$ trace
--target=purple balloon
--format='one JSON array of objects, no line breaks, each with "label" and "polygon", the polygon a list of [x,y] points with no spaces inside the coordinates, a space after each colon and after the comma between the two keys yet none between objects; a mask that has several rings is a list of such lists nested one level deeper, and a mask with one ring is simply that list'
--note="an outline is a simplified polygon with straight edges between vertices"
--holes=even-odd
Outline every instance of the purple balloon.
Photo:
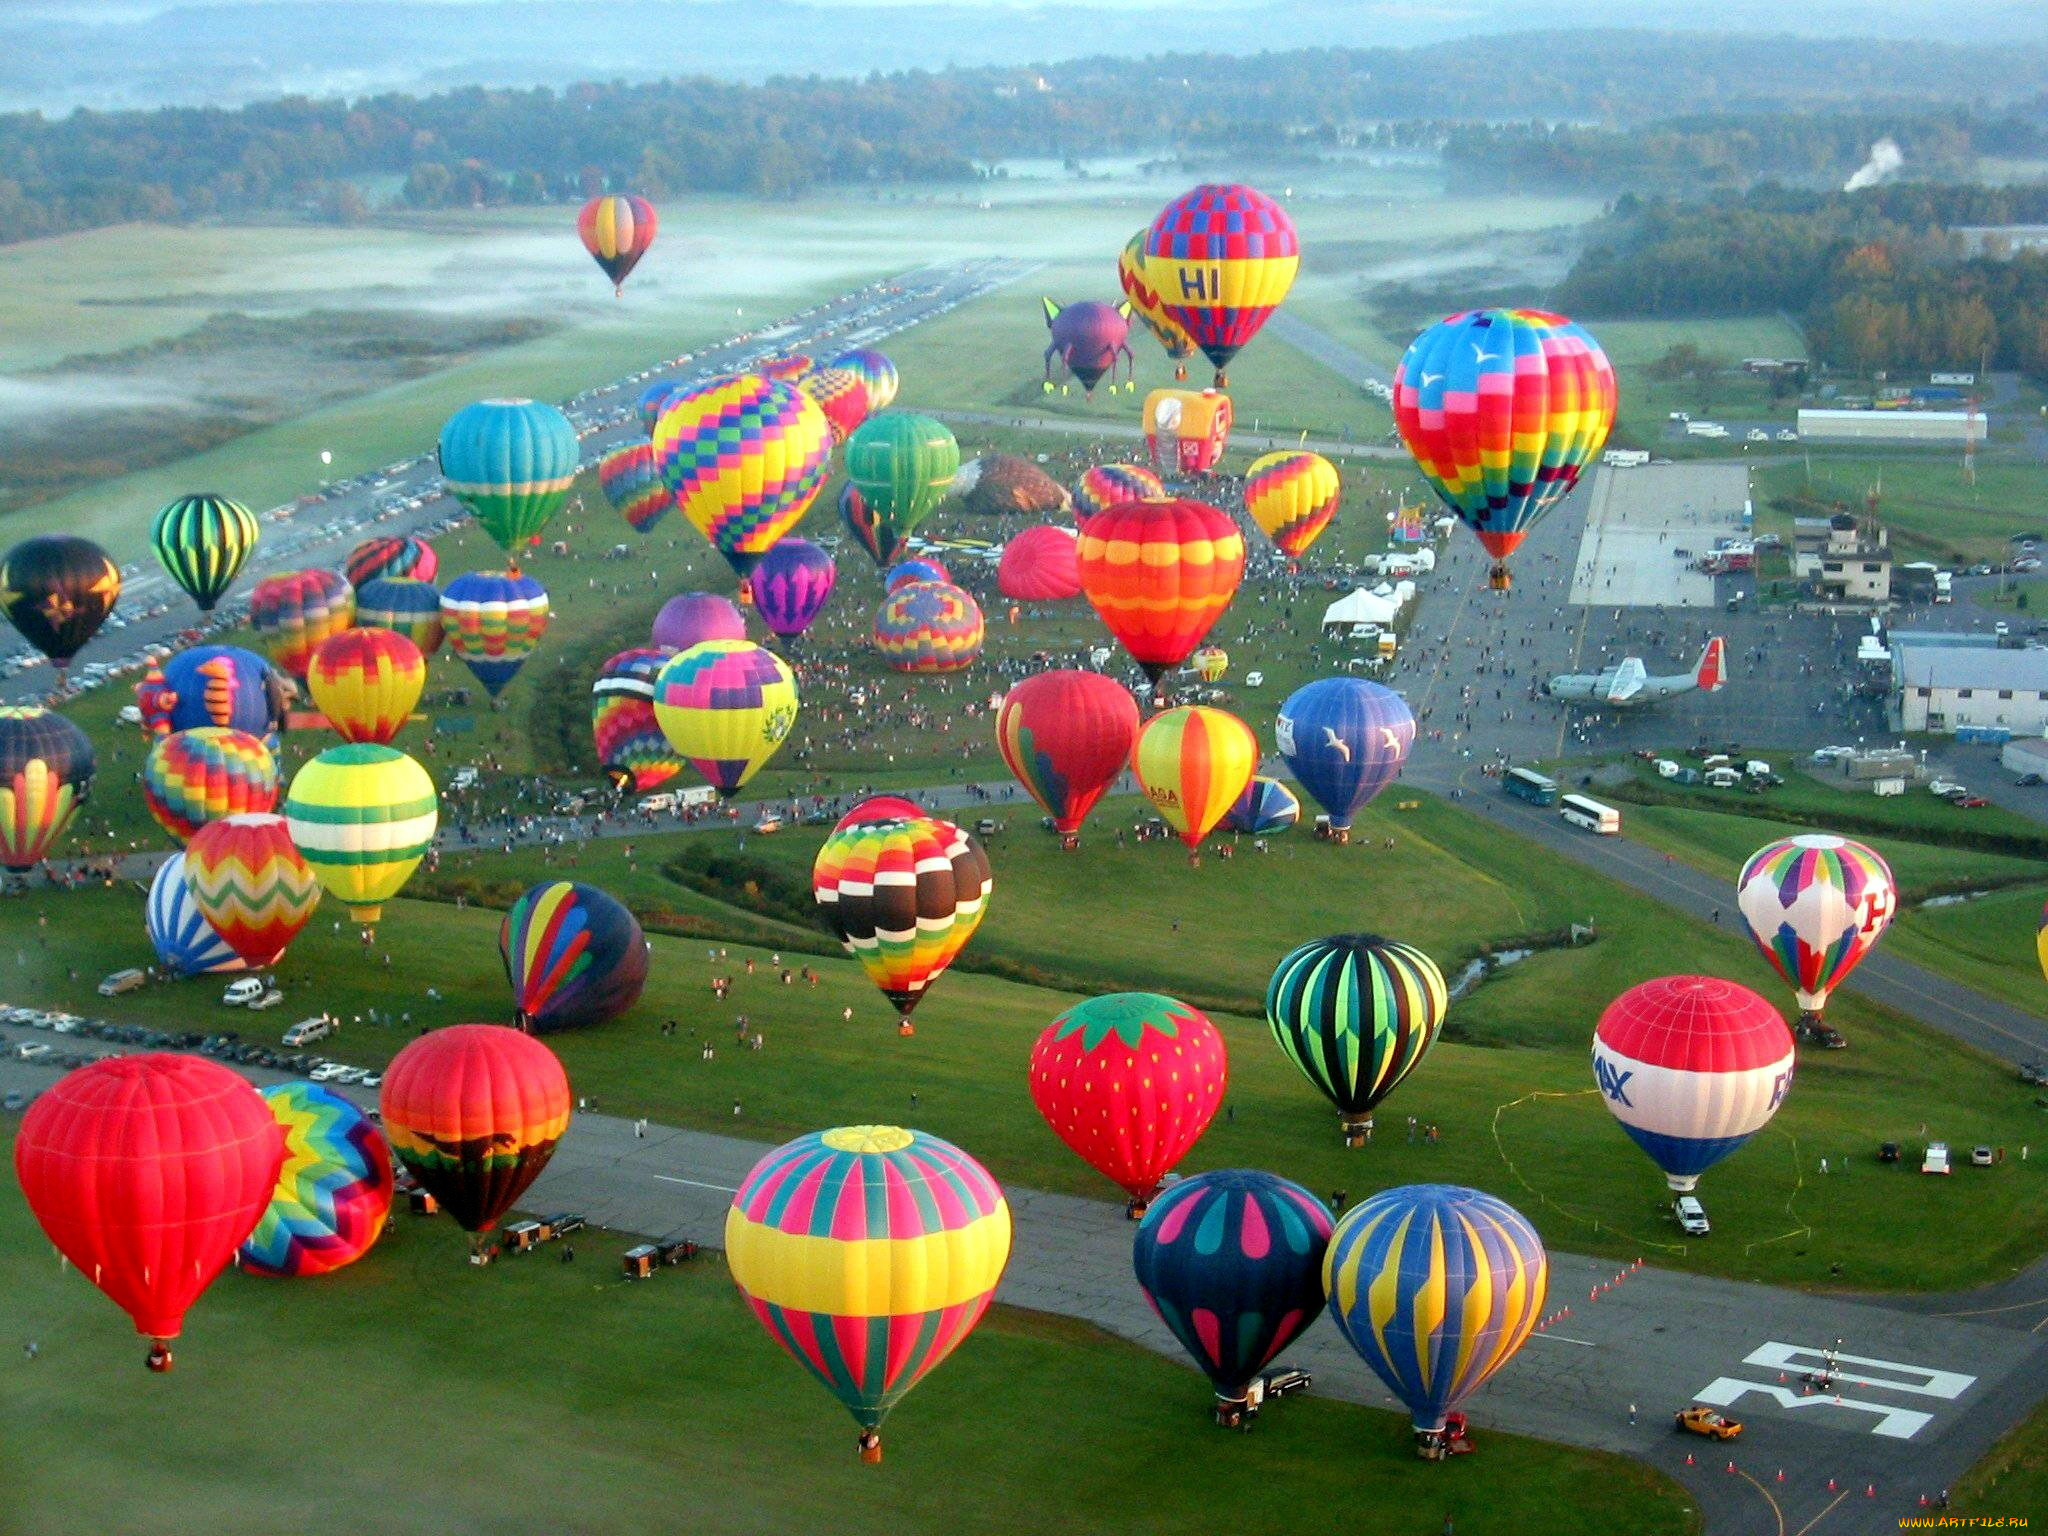
[{"label": "purple balloon", "polygon": [[680,651],[710,640],[744,640],[746,636],[744,619],[737,607],[724,597],[708,593],[693,592],[676,595],[663,605],[652,625],[652,642]]},{"label": "purple balloon", "polygon": [[778,636],[791,639],[806,630],[826,603],[836,581],[836,564],[829,553],[807,540],[786,536],[762,556],[750,579],[754,603],[766,626]]},{"label": "purple balloon", "polygon": [[1133,357],[1128,342],[1128,312],[1124,305],[1085,301],[1061,305],[1048,297],[1043,302],[1050,340],[1044,355],[1047,388],[1063,370],[1079,380],[1089,394],[1106,373],[1115,388],[1115,370],[1120,359],[1129,368]]}]

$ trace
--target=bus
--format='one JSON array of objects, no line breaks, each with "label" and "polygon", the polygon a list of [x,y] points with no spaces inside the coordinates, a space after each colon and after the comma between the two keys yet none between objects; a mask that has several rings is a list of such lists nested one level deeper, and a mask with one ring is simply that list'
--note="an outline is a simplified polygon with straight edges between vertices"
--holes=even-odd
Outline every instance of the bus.
[{"label": "bus", "polygon": [[1555,781],[1530,770],[1517,768],[1508,770],[1503,777],[1503,786],[1507,794],[1536,805],[1545,806],[1557,803],[1558,787]]},{"label": "bus", "polygon": [[1620,813],[1614,808],[1580,795],[1565,795],[1558,803],[1560,818],[1572,824],[1602,835],[1617,835],[1621,825]]}]

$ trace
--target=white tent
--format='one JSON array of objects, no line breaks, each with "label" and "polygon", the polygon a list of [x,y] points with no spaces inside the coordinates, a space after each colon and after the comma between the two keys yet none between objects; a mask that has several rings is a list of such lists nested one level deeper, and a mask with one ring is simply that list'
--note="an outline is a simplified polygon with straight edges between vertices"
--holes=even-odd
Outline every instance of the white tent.
[{"label": "white tent", "polygon": [[1400,609],[1400,603],[1392,597],[1380,597],[1360,588],[1327,607],[1321,621],[1325,630],[1338,629],[1353,633],[1363,626],[1386,626],[1393,622]]}]

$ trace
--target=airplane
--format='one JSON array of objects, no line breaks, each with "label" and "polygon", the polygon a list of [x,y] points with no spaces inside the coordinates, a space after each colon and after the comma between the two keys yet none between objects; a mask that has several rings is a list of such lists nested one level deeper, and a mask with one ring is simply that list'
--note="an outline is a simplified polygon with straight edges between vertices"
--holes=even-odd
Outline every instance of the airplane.
[{"label": "airplane", "polygon": [[1724,640],[1719,635],[1709,639],[1693,673],[1658,676],[1649,675],[1641,658],[1630,657],[1595,674],[1573,674],[1554,676],[1542,685],[1543,695],[1557,701],[1613,708],[1632,708],[1691,691],[1718,692],[1725,685]]}]

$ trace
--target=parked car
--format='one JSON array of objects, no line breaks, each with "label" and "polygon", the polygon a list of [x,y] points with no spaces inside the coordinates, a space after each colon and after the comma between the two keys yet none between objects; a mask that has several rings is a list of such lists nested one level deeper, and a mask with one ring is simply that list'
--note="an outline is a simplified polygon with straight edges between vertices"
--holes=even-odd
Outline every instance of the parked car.
[{"label": "parked car", "polygon": [[260,977],[246,976],[237,979],[228,984],[222,995],[222,1004],[230,1006],[246,1006],[264,995],[267,989]]},{"label": "parked car", "polygon": [[1694,1195],[1679,1195],[1673,1203],[1674,1216],[1687,1236],[1706,1236],[1710,1231],[1710,1225],[1701,1203]]},{"label": "parked car", "polygon": [[1878,1160],[1882,1163],[1894,1164],[1900,1161],[1901,1153],[1901,1148],[1899,1143],[1895,1141],[1888,1141],[1881,1143],[1877,1156]]},{"label": "parked car", "polygon": [[283,1034],[281,1043],[288,1048],[295,1049],[312,1044],[335,1033],[337,1026],[333,1020],[323,1016],[305,1018],[289,1027]]},{"label": "parked car", "polygon": [[50,1055],[54,1048],[48,1042],[32,1041],[16,1045],[14,1053],[18,1060],[30,1061]]},{"label": "parked car", "polygon": [[1948,1146],[1942,1142],[1931,1142],[1926,1147],[1921,1170],[1923,1174],[1941,1175],[1945,1176],[1951,1173]]},{"label": "parked car", "polygon": [[265,1011],[281,1004],[285,999],[284,992],[275,988],[268,988],[246,1005],[250,1011]]},{"label": "parked car", "polygon": [[135,968],[127,968],[110,974],[99,983],[97,989],[99,995],[111,997],[139,989],[146,984],[147,977],[143,970]]},{"label": "parked car", "polygon": [[1731,1420],[1712,1408],[1696,1405],[1674,1414],[1674,1427],[1676,1431],[1695,1434],[1721,1441],[1733,1440],[1741,1435],[1743,1427],[1740,1422]]},{"label": "parked car", "polygon": [[1991,1167],[1994,1162],[1994,1152],[1991,1146],[1981,1144],[1973,1147],[1970,1156],[1971,1165],[1977,1167]]}]

